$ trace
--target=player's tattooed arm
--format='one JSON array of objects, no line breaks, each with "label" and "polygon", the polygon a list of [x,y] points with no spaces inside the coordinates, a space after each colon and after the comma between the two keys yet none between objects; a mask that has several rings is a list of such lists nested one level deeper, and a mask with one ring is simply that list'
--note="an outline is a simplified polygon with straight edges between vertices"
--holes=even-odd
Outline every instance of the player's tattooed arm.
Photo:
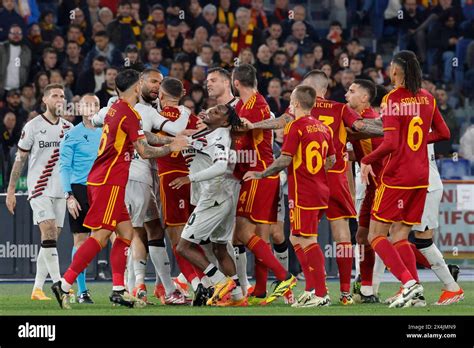
[{"label": "player's tattooed arm", "polygon": [[28,152],[23,151],[18,149],[11,173],[8,187],[7,192],[6,204],[8,209],[11,214],[14,214],[14,211],[16,204],[15,190],[17,182],[21,175],[21,173],[28,157]]},{"label": "player's tattooed arm", "polygon": [[331,155],[326,158],[325,167],[325,169],[326,171],[331,169],[334,165],[336,161],[336,157],[335,155]]},{"label": "player's tattooed arm", "polygon": [[133,143],[135,148],[140,156],[144,159],[156,158],[166,156],[172,152],[176,152],[180,151],[185,148],[188,144],[187,138],[183,136],[177,136],[172,142],[161,147],[156,147],[152,146],[143,138],[139,139]]},{"label": "player's tattooed arm", "polygon": [[381,137],[384,135],[383,130],[383,126],[381,117],[376,119],[367,119],[359,120],[355,121],[352,127],[357,133],[354,134],[350,137],[353,139],[360,139],[376,137]]},{"label": "player's tattooed arm", "polygon": [[271,176],[275,175],[281,171],[289,166],[292,160],[292,156],[282,155],[276,159],[267,169],[261,172],[250,171],[245,173],[243,180],[246,181],[254,179],[260,179]]},{"label": "player's tattooed arm", "polygon": [[146,138],[147,141],[149,145],[162,145],[169,144],[173,141],[174,137],[164,136],[160,135],[156,135],[148,131],[144,131]]},{"label": "player's tattooed arm", "polygon": [[289,122],[293,121],[293,118],[288,114],[286,113],[275,119],[268,119],[254,123],[252,123],[246,119],[242,119],[245,128],[249,130],[254,129],[280,129],[285,127]]}]

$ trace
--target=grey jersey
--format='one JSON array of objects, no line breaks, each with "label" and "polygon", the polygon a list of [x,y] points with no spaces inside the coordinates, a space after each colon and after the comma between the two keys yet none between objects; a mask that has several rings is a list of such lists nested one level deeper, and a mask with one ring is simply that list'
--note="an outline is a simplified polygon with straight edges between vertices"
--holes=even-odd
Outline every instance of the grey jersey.
[{"label": "grey jersey", "polygon": [[59,148],[60,142],[68,131],[73,128],[73,124],[59,117],[57,124],[51,123],[45,116],[41,114],[29,121],[24,127],[18,144],[18,148],[29,153],[27,182],[29,199],[43,195],[48,197],[63,198],[64,192],[61,183],[58,161],[59,159]]},{"label": "grey jersey", "polygon": [[193,135],[193,140],[190,148],[183,150],[183,155],[190,168],[191,192],[191,204],[197,205],[198,201],[201,206],[212,206],[216,202],[220,204],[234,195],[233,189],[235,180],[232,175],[232,164],[229,160],[230,155],[231,137],[229,128],[218,128],[213,131],[205,130],[199,132]]}]

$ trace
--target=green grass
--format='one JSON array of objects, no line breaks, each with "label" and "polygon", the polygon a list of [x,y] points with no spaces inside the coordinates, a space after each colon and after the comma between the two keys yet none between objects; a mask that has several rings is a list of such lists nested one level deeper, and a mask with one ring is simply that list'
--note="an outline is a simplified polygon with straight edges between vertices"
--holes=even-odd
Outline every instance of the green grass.
[{"label": "green grass", "polygon": [[[424,283],[425,295],[428,303],[427,307],[419,308],[389,309],[385,304],[344,306],[340,305],[338,301],[338,282],[329,282],[329,288],[333,303],[330,307],[319,308],[296,309],[285,305],[281,299],[266,307],[226,308],[175,306],[162,306],[157,300],[152,298],[156,305],[140,309],[131,309],[120,307],[113,307],[108,299],[111,289],[111,283],[90,282],[89,285],[95,304],[91,305],[73,304],[73,309],[69,311],[60,310],[55,300],[47,301],[30,301],[30,295],[33,284],[0,284],[0,315],[19,315],[23,316],[34,315],[170,315],[178,316],[187,315],[320,315],[348,315],[352,316],[365,315],[472,315],[474,311],[474,282],[464,282],[460,283],[465,292],[465,301],[449,306],[436,306],[432,305],[439,298],[441,285],[437,282]],[[398,288],[397,283],[386,283],[381,286],[381,299],[391,296]],[[52,283],[46,283],[45,291],[48,296],[53,296],[49,288]],[[303,282],[300,282],[295,289],[296,296],[301,292]],[[153,284],[149,283],[148,290],[153,289]]]}]

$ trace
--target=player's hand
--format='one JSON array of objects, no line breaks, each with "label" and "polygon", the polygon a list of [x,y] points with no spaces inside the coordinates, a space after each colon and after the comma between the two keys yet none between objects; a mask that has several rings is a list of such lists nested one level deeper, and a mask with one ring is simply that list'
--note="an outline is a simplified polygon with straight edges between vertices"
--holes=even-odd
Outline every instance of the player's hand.
[{"label": "player's hand", "polygon": [[191,136],[198,132],[200,130],[192,129],[184,129],[184,130],[178,133],[177,135],[180,136],[178,135],[187,136]]},{"label": "player's hand", "polygon": [[243,178],[244,181],[255,180],[261,179],[262,177],[261,172],[251,171],[247,171],[249,172],[246,172]]},{"label": "player's hand", "polygon": [[183,185],[190,184],[190,180],[188,176],[184,176],[186,177],[180,177],[173,180],[169,185],[172,189],[178,189],[182,187]]},{"label": "player's hand", "polygon": [[69,212],[74,219],[77,219],[79,216],[79,212],[83,210],[82,209],[79,203],[74,196],[73,197],[72,195],[67,198],[67,207]]},{"label": "player's hand", "polygon": [[368,165],[362,163],[361,166],[361,181],[363,184],[370,185],[369,178],[369,174],[373,176],[374,177],[376,176],[373,171],[372,167],[370,164]]},{"label": "player's hand", "polygon": [[180,151],[188,146],[188,139],[186,136],[182,135],[179,135],[174,138],[174,139],[169,145],[171,152],[176,152]]},{"label": "player's hand", "polygon": [[9,212],[13,215],[14,215],[14,211],[16,206],[16,197],[14,192],[8,192],[7,194],[6,201],[6,205]]},{"label": "player's hand", "polygon": [[248,131],[254,129],[254,127],[253,123],[249,121],[249,120],[245,118],[241,118],[242,125],[236,129],[238,130],[236,131]]}]

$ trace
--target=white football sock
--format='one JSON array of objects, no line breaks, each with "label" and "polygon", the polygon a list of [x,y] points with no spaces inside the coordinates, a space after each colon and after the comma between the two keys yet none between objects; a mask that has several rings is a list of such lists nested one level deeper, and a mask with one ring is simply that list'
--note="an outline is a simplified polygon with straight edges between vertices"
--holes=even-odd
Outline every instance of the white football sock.
[{"label": "white football sock", "polygon": [[282,265],[285,270],[288,270],[288,247],[286,250],[282,252],[278,252],[275,250],[274,249],[274,254],[277,259],[281,265]]},{"label": "white football sock", "polygon": [[[231,292],[231,296],[234,301],[237,301],[242,299],[243,297],[242,287],[238,286],[236,286]],[[236,283],[238,281],[238,277],[239,276],[235,275],[231,277]]]},{"label": "white football sock", "polygon": [[137,286],[140,284],[144,284],[145,280],[146,267],[147,261],[142,259],[143,260],[133,260],[133,265],[135,276],[135,286]]},{"label": "white football sock", "polygon": [[249,282],[247,276],[247,256],[245,250],[242,254],[237,252],[237,248],[235,248],[236,266],[237,274],[242,288],[245,294],[247,293],[247,289],[249,285]]},{"label": "white football sock", "polygon": [[53,248],[42,248],[44,253],[44,261],[46,265],[49,274],[53,282],[54,283],[60,280],[61,278],[59,266],[59,261],[57,248],[55,247]]},{"label": "white football sock", "polygon": [[379,291],[379,287],[382,279],[382,277],[385,271],[385,265],[384,263],[377,253],[375,253],[375,260],[373,274],[373,279],[372,283],[373,289],[373,293],[377,295]]},{"label": "white football sock", "polygon": [[360,264],[361,258],[360,249],[360,245],[358,244],[357,243],[354,249],[354,253],[355,271],[355,280],[360,274]]},{"label": "white football sock", "polygon": [[127,264],[126,273],[127,287],[129,292],[131,293],[134,287],[135,283],[135,276],[133,260],[131,248],[128,249]]},{"label": "white football sock", "polygon": [[[226,279],[226,276],[220,271],[217,268],[214,264],[210,263],[208,267],[205,269],[203,273],[204,273],[208,276],[214,286],[215,285],[219,283],[222,282]],[[211,275],[207,274],[214,268],[216,268],[216,271]]]},{"label": "white football sock", "polygon": [[169,257],[165,247],[149,246],[150,257],[155,268],[157,283],[158,286],[160,279],[167,295],[172,294],[176,289],[175,285],[171,277],[171,270]]},{"label": "white football sock", "polygon": [[44,258],[44,253],[43,248],[40,248],[40,250],[37,256],[36,267],[36,272],[35,279],[34,288],[37,288],[42,289],[48,275],[48,272]]},{"label": "white football sock", "polygon": [[196,276],[196,277],[192,279],[191,284],[191,285],[193,289],[194,292],[195,290],[196,292],[197,288],[201,282],[200,281],[199,277]]},{"label": "white football sock", "polygon": [[429,247],[418,250],[426,257],[431,266],[431,269],[436,275],[443,284],[446,290],[455,292],[459,290],[459,285],[455,281],[451,274],[442,254],[433,242]]}]

